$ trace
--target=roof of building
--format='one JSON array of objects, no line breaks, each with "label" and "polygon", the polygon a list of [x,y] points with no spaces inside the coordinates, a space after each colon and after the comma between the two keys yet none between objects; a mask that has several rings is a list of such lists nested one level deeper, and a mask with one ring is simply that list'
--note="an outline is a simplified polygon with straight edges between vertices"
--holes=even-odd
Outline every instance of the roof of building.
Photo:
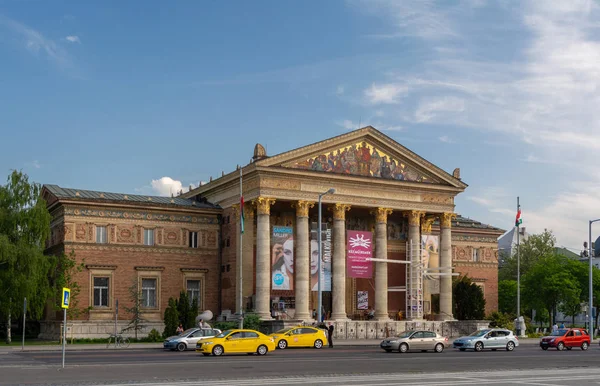
[{"label": "roof of building", "polygon": [[555,247],[555,250],[556,254],[559,254],[569,258],[576,259],[578,259],[582,257],[578,254],[571,251],[564,247]]},{"label": "roof of building", "polygon": [[190,198],[154,196],[116,193],[67,188],[63,188],[57,185],[48,184],[43,187],[59,199],[80,200],[84,201],[89,200],[111,202],[124,202],[143,203],[147,204],[150,203],[162,205],[203,209],[218,209],[221,207],[204,200],[198,200]]}]

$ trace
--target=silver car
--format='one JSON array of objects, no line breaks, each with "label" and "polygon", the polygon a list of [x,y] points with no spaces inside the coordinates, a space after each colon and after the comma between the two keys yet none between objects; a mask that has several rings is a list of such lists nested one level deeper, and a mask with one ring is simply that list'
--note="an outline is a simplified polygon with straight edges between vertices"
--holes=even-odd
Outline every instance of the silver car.
[{"label": "silver car", "polygon": [[470,349],[478,352],[486,349],[490,349],[494,351],[498,349],[505,349],[508,351],[513,351],[519,344],[518,338],[514,335],[512,331],[504,329],[491,329],[489,328],[476,331],[468,336],[457,338],[453,343],[453,347],[463,351]]},{"label": "silver car", "polygon": [[398,336],[385,339],[381,342],[380,347],[387,352],[390,352],[396,350],[402,354],[411,350],[422,351],[432,350],[440,354],[448,344],[448,338],[442,336],[434,332],[428,331],[405,331]]},{"label": "silver car", "polygon": [[221,330],[216,329],[204,328],[192,328],[187,330],[176,336],[172,336],[164,340],[163,345],[164,349],[176,350],[179,351],[184,351],[187,349],[195,349],[197,342],[202,339],[209,338],[213,337],[221,333]]}]

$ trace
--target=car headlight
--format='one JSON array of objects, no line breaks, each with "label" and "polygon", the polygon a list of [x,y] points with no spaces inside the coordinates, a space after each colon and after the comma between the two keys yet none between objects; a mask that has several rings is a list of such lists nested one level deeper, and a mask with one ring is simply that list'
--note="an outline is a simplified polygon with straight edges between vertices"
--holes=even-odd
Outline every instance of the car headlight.
[{"label": "car headlight", "polygon": [[278,336],[274,336],[271,338],[275,339],[278,339]]},{"label": "car headlight", "polygon": [[209,341],[207,342],[203,342],[203,344],[205,344],[209,345],[215,343],[213,341]]},{"label": "car headlight", "polygon": [[271,340],[269,341],[274,342],[274,338],[273,337],[269,339]]},{"label": "car headlight", "polygon": [[551,343],[555,341],[555,338],[552,338],[550,341]]},{"label": "car headlight", "polygon": [[390,340],[389,343],[398,343],[398,340]]}]

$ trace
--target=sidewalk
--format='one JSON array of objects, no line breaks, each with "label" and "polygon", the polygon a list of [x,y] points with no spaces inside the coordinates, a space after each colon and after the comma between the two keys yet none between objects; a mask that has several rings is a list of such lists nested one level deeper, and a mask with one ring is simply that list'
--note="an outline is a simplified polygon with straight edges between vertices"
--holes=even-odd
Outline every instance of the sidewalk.
[{"label": "sidewalk", "polygon": [[[378,347],[382,340],[378,339],[339,340],[335,338],[333,346],[340,347],[364,346]],[[106,344],[67,344],[66,351],[111,350],[115,350],[114,345],[107,349]],[[55,345],[25,345],[24,351],[62,351],[62,346],[57,344]],[[145,349],[152,350],[163,349],[163,342],[157,343],[132,343],[128,349],[119,349],[117,350]],[[21,352],[21,346],[8,346],[0,344],[0,353],[15,352]],[[519,341],[520,345],[539,345],[540,338],[521,338]],[[449,339],[449,343],[452,343],[454,339]]]}]

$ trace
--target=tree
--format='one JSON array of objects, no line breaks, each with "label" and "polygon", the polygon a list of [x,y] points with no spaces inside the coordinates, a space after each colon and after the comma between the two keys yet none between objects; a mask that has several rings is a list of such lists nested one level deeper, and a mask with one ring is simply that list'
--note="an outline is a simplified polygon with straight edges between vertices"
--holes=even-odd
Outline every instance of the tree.
[{"label": "tree", "polygon": [[167,338],[167,337],[176,335],[176,330],[179,324],[179,314],[177,308],[177,301],[173,298],[169,298],[168,306],[165,311],[164,316],[164,320],[165,328],[163,332],[163,338]]},{"label": "tree", "polygon": [[498,307],[500,312],[503,313],[513,314],[516,315],[517,284],[517,281],[513,280],[502,280],[498,282]]},{"label": "tree", "polygon": [[578,301],[581,291],[577,278],[567,269],[568,259],[564,256],[552,254],[548,257],[543,258],[530,268],[527,274],[523,277],[522,284],[522,292],[525,302],[531,307],[537,309],[545,308],[549,314],[549,320],[551,324],[554,322],[554,316],[560,303],[571,304]]},{"label": "tree", "polygon": [[124,307],[125,311],[130,314],[132,317],[127,327],[123,329],[124,332],[133,330],[135,339],[138,340],[138,331],[143,330],[146,326],[147,320],[143,319],[142,299],[142,295],[141,291],[139,287],[139,281],[135,278],[132,284],[128,290],[130,298],[132,305],[131,307]]},{"label": "tree", "polygon": [[[67,316],[70,318],[78,318],[82,312],[88,311],[91,307],[84,309],[78,307],[81,288],[78,282],[73,278],[76,273],[82,272],[85,267],[84,261],[77,264],[74,251],[72,250],[69,255],[63,254],[56,256],[56,263],[53,281],[56,295],[58,300],[62,295],[62,288],[70,288],[70,300],[69,309],[67,309]],[[60,301],[55,301],[54,303],[57,310],[60,310]]]},{"label": "tree", "polygon": [[483,292],[480,286],[472,282],[470,278],[465,275],[457,279],[453,284],[453,290],[454,316],[460,320],[474,320],[483,319],[485,315],[485,300]]},{"label": "tree", "polygon": [[0,187],[0,317],[6,321],[6,342],[11,343],[11,318],[22,316],[22,299],[27,298],[27,314],[34,318],[41,317],[47,301],[53,290],[48,279],[50,273],[54,268],[56,260],[43,254],[46,241],[50,233],[50,223],[51,217],[41,196],[41,185],[29,181],[28,176],[19,171],[14,171],[9,175],[7,184]]},{"label": "tree", "polygon": [[198,306],[196,302],[193,302],[196,304],[192,304],[186,292],[181,290],[179,300],[177,304],[177,307],[181,324],[182,324],[185,329],[195,327],[196,323],[196,318],[198,314]]},{"label": "tree", "polygon": [[[555,254],[555,247],[556,239],[551,231],[545,230],[542,234],[531,235],[525,240],[520,243],[519,249],[520,271],[521,276],[526,275],[529,270],[538,262],[546,258]],[[506,257],[504,265],[499,271],[499,280],[517,280],[518,266],[516,245],[511,256]]]}]

